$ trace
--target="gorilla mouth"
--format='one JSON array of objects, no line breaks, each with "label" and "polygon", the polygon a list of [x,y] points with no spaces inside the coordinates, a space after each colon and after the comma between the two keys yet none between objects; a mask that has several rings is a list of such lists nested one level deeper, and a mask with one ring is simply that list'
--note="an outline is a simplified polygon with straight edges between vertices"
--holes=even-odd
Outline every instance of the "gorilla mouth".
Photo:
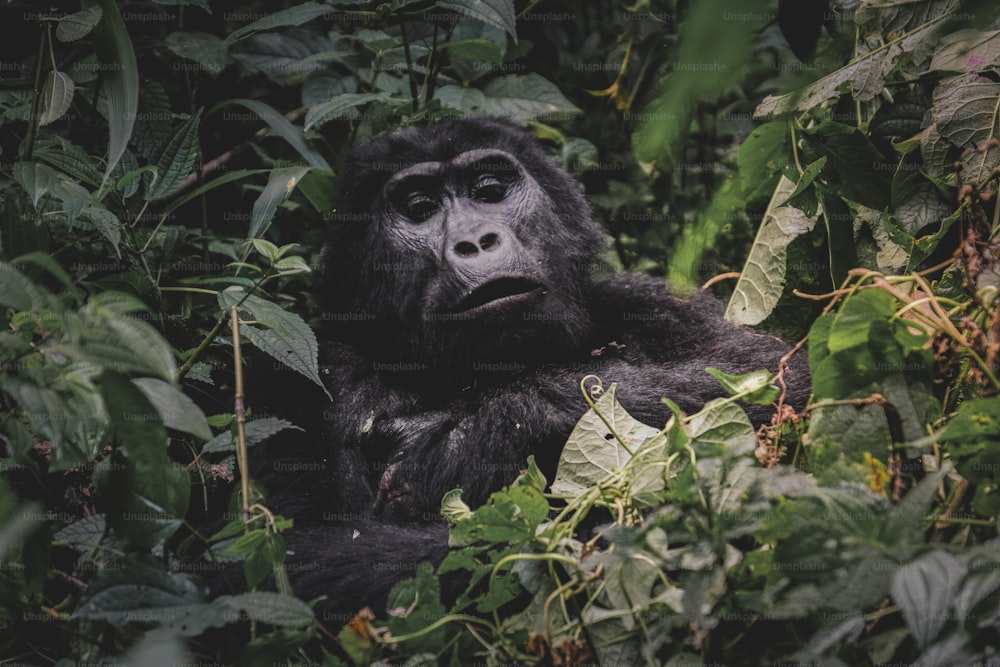
[{"label": "gorilla mouth", "polygon": [[454,314],[472,315],[497,310],[529,300],[544,289],[543,285],[531,279],[519,277],[504,277],[489,281],[473,290],[453,307],[450,312]]}]

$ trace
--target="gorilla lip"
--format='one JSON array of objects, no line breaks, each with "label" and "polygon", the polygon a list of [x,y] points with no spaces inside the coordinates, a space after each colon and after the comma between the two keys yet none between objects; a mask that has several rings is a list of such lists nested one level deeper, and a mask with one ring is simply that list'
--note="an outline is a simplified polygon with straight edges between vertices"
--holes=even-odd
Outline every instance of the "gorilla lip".
[{"label": "gorilla lip", "polygon": [[460,313],[472,315],[497,310],[529,300],[544,289],[543,285],[531,279],[520,277],[503,277],[491,280],[477,287],[454,306],[449,312],[456,314]]}]

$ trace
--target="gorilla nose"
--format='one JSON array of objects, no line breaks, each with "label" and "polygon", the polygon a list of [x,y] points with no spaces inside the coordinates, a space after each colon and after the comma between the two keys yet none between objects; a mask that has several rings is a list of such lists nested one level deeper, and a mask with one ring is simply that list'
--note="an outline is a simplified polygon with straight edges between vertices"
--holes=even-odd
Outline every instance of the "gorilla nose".
[{"label": "gorilla nose", "polygon": [[481,250],[485,252],[492,250],[500,246],[500,237],[495,233],[488,233],[481,236],[476,243],[466,240],[461,241],[455,244],[454,249],[457,256],[464,258],[469,258],[475,256]]}]

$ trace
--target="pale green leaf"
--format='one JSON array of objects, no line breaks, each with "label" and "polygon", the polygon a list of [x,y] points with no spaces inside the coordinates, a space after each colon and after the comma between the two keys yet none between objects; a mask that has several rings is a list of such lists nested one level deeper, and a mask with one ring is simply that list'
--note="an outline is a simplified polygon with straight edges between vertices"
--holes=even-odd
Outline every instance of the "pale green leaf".
[{"label": "pale green leaf", "polygon": [[251,215],[251,223],[248,232],[248,238],[253,239],[263,235],[269,226],[278,208],[291,194],[299,181],[310,168],[306,166],[292,166],[288,167],[275,168],[271,173],[267,184],[254,203]]},{"label": "pale green leaf", "polygon": [[[615,399],[615,385],[611,385],[595,403],[595,407],[583,415],[574,428],[562,452],[552,487],[552,493],[564,498],[575,498],[591,486],[605,480],[614,473],[621,470],[632,457],[629,451],[634,452],[646,441],[657,435],[658,430],[634,419]],[[624,442],[626,446],[622,445],[609,429],[609,425]]]},{"label": "pale green leaf", "polygon": [[244,613],[252,619],[276,626],[300,626],[307,625],[316,621],[312,610],[302,601],[294,597],[277,593],[260,591],[241,594],[236,596],[220,598],[219,602]]},{"label": "pale green leaf", "polygon": [[155,378],[136,378],[131,381],[145,394],[147,399],[157,410],[164,425],[170,428],[192,434],[206,441],[212,439],[212,434],[204,414],[200,408],[188,397],[171,384]]},{"label": "pale green leaf", "polygon": [[64,115],[70,108],[75,90],[75,85],[71,78],[65,73],[53,70],[49,72],[44,85],[42,97],[44,108],[38,120],[39,126],[45,126],[54,122]]},{"label": "pale green leaf", "polygon": [[52,190],[59,180],[57,172],[46,165],[33,162],[19,162],[14,165],[13,172],[14,179],[20,184],[27,194],[33,205],[37,208],[42,198]]},{"label": "pale green leaf", "polygon": [[892,581],[891,593],[919,647],[926,647],[936,638],[950,617],[947,611],[951,607],[964,570],[955,557],[940,548],[927,553],[915,561],[904,566],[895,572]]},{"label": "pale green leaf", "polygon": [[99,23],[103,15],[101,8],[95,6],[63,17],[58,21],[56,29],[56,38],[62,42],[70,42],[75,41],[89,34]]},{"label": "pale green leaf", "polygon": [[20,311],[37,311],[43,308],[46,300],[42,291],[37,288],[33,282],[10,264],[0,261],[0,306],[8,307]]},{"label": "pale green leaf", "polygon": [[953,32],[942,37],[939,47],[932,58],[930,69],[935,70],[962,72],[977,72],[1000,64],[1000,30],[982,31],[969,29]]},{"label": "pale green leaf", "polygon": [[737,285],[727,307],[725,316],[729,321],[742,325],[755,325],[764,320],[775,307],[784,289],[786,269],[787,247],[796,238],[812,230],[816,222],[816,217],[810,217],[797,208],[776,203],[786,201],[795,188],[795,183],[782,176],[774,192]]}]

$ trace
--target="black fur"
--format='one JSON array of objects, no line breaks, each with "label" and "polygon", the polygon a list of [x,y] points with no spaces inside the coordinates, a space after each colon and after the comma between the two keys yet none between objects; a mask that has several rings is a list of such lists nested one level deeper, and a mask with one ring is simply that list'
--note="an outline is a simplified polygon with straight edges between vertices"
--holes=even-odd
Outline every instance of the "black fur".
[{"label": "black fur", "polygon": [[[362,606],[383,607],[389,588],[423,560],[439,561],[446,552],[447,532],[439,518],[440,497],[451,488],[462,488],[464,500],[474,506],[513,480],[533,453],[550,481],[565,439],[587,407],[578,388],[583,375],[597,374],[606,386],[619,382],[618,398],[640,421],[661,426],[670,414],[660,399],[666,395],[690,413],[724,392],[705,367],[736,373],[765,368],[774,371],[789,347],[776,338],[731,326],[722,319],[720,304],[707,294],[685,303],[670,296],[660,280],[633,274],[591,278],[605,238],[576,184],[527,133],[501,120],[461,119],[392,133],[356,149],[343,170],[344,195],[324,258],[325,268],[317,291],[327,314],[321,347],[325,380],[334,400],[322,409],[323,428],[281,450],[271,447],[264,481],[275,493],[271,504],[297,520],[289,534],[291,579],[301,597],[329,596],[320,607],[330,621],[345,620]],[[480,201],[464,184],[503,161],[448,170],[447,165],[458,156],[479,149],[502,151],[515,159],[502,201]],[[497,277],[514,275],[544,286],[505,305],[469,313],[460,309],[471,291]],[[415,168],[421,189],[445,188],[437,209],[423,201],[408,209],[413,193],[384,191],[395,174]],[[810,382],[802,359],[786,374],[793,406],[803,406]],[[413,213],[434,209],[424,222],[406,218]],[[760,407],[751,416],[758,425],[770,417]],[[497,199],[491,190],[482,199]]]}]

